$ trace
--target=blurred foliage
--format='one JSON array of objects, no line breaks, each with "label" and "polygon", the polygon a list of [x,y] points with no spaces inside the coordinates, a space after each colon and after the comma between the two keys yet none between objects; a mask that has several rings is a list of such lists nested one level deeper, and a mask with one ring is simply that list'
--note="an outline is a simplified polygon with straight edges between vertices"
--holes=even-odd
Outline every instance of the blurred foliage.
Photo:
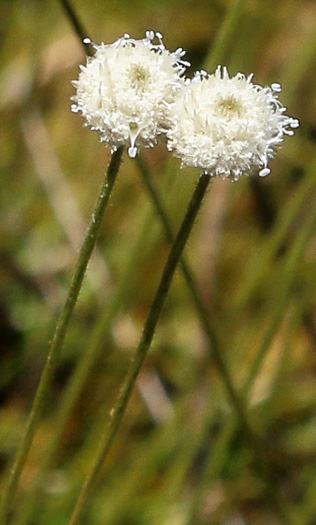
[{"label": "blurred foliage", "polygon": [[[272,175],[264,180],[245,178],[237,184],[215,179],[185,252],[197,278],[199,289],[222,340],[226,358],[238,387],[243,388],[258,354],[263,358],[248,397],[248,419],[260,434],[272,472],[302,525],[316,523],[316,329],[315,306],[316,259],[315,215],[316,181],[316,4],[311,0],[246,0],[228,47],[211,54],[232,0],[118,0],[94,2],[75,0],[74,6],[94,42],[112,42],[126,32],[139,39],[150,28],[163,32],[168,49],[186,48],[192,71],[219,58],[232,72],[254,73],[257,84],[283,83],[282,101],[302,123],[294,138],[287,139],[272,164]],[[67,288],[77,251],[109,159],[109,152],[70,110],[71,80],[77,77],[79,64],[85,62],[84,51],[58,0],[2,0],[0,105],[2,128],[1,136],[0,311],[0,461],[2,485],[23,430],[48,349],[48,343]],[[85,523],[113,525],[277,524],[225,393],[219,375],[206,350],[206,340],[179,268],[151,350]],[[140,176],[138,164],[125,156],[99,242],[77,305],[47,406],[18,489],[19,508],[12,516],[14,524],[55,525],[66,524],[83,481],[131,355],[137,343],[168,252],[168,244]],[[176,232],[198,175],[196,170],[182,169],[161,145],[143,154]],[[62,433],[62,437],[48,471],[40,472],[58,421],[60,403],[77,364],[95,341],[97,331],[100,350]]]}]

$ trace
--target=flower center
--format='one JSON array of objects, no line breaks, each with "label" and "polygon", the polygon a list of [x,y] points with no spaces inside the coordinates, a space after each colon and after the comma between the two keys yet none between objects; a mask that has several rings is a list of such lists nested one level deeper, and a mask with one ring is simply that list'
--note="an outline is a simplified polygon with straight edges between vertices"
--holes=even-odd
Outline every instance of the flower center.
[{"label": "flower center", "polygon": [[136,90],[144,91],[148,84],[148,83],[150,76],[148,69],[143,66],[139,64],[132,64],[129,69],[129,77],[131,82],[131,86]]},{"label": "flower center", "polygon": [[232,95],[233,96],[229,96],[221,98],[219,102],[218,107],[219,113],[223,116],[230,118],[234,117],[235,116],[239,117],[241,116],[242,108],[242,104]]}]

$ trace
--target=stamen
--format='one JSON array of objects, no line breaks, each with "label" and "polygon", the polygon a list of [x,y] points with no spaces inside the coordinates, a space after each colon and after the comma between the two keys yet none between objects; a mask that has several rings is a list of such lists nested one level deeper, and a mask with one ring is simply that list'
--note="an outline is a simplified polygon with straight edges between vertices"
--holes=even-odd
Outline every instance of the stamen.
[{"label": "stamen", "polygon": [[259,171],[259,176],[261,177],[265,177],[269,175],[271,171],[269,168],[265,168]]}]

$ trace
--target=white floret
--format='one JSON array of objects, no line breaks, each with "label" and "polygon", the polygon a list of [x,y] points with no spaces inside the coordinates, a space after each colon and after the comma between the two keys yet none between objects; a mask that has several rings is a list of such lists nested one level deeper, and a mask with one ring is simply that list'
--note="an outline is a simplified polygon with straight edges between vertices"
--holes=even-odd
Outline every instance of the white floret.
[{"label": "white floret", "polygon": [[237,181],[241,175],[257,171],[262,178],[270,173],[268,166],[269,159],[273,157],[278,146],[282,143],[284,135],[293,135],[293,130],[299,126],[299,121],[283,114],[286,110],[276,95],[282,90],[277,82],[266,88],[252,83],[253,74],[247,77],[240,73],[230,79],[227,68],[219,66],[214,75],[208,75],[205,71],[197,72],[191,81],[186,81],[175,97],[174,101],[169,108],[170,129],[168,131],[168,149],[182,160],[182,165],[197,167],[215,176],[217,175]]},{"label": "white floret", "polygon": [[[79,80],[72,82],[76,88],[76,95],[71,98],[75,102],[72,106],[72,112],[80,112],[86,119],[88,126],[100,133],[102,141],[108,144],[113,151],[121,145],[128,145],[128,152],[131,157],[135,157],[140,145],[153,146],[157,141],[160,135],[166,133],[168,105],[173,102],[175,93],[183,83],[182,76],[188,63],[182,60],[184,52],[181,48],[174,52],[169,52],[162,43],[162,34],[147,30],[145,39],[137,40],[133,39],[127,34],[112,44],[93,45],[96,51],[93,57],[88,57],[86,66],[80,66]],[[159,43],[152,43],[156,37]]]}]

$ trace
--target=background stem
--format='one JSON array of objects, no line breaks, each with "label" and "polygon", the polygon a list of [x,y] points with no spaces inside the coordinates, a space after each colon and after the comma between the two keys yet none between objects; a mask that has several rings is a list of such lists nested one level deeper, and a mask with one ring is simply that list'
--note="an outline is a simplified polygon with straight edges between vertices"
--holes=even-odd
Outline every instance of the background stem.
[{"label": "background stem", "polygon": [[114,185],[119,168],[124,147],[120,147],[116,152],[112,154],[111,160],[107,171],[107,175],[103,184],[87,230],[84,239],[75,268],[68,294],[56,326],[55,331],[46,362],[28,420],[25,433],[22,439],[9,475],[8,481],[3,496],[0,512],[0,524],[5,525],[8,512],[24,465],[34,437],[45,402],[50,392],[50,386],[66,334],[73,310],[77,300],[88,263],[97,239],[101,224],[110,195]]},{"label": "background stem", "polygon": [[89,56],[93,56],[94,52],[92,45],[83,43],[84,38],[89,36],[84,26],[79,18],[76,13],[69,0],[60,0],[61,4],[65,11],[67,16],[71,23],[73,27],[75,32],[79,38],[81,42],[84,47],[85,53]]},{"label": "background stem", "polygon": [[207,188],[210,181],[210,175],[203,173],[200,178],[192,197],[186,214],[180,229],[171,250],[161,278],[161,280],[143,330],[143,334],[133,359],[129,367],[122,385],[117,401],[111,414],[111,421],[107,430],[101,438],[94,463],[80,494],[69,525],[77,525],[80,523],[82,516],[101,470],[126,409],[138,375],[144,360],[150,347],[157,324],[178,263],[200,207]]},{"label": "background stem", "polygon": [[212,70],[227,59],[228,50],[231,45],[238,24],[244,12],[246,1],[244,0],[235,0],[227,9],[227,13],[221,26],[214,44],[204,60],[203,67],[208,71]]},{"label": "background stem", "polygon": [[[260,439],[252,429],[247,416],[246,402],[239,395],[228,366],[227,366],[222,346],[209,318],[209,314],[198,292],[194,278],[190,268],[182,256],[180,264],[189,290],[193,299],[196,310],[202,327],[206,335],[208,342],[208,350],[210,359],[214,362],[223,383],[228,401],[237,416],[238,423],[253,454],[254,461],[266,486],[266,491],[267,497],[280,517],[281,522],[285,524],[290,523],[287,518],[288,513],[277,483],[274,479],[273,474],[261,450],[261,444]],[[159,196],[152,183],[149,172],[143,160],[139,156],[138,163],[141,170],[143,181],[149,194],[155,209],[161,220],[168,242],[172,243],[173,239],[173,235],[169,220]]]}]

